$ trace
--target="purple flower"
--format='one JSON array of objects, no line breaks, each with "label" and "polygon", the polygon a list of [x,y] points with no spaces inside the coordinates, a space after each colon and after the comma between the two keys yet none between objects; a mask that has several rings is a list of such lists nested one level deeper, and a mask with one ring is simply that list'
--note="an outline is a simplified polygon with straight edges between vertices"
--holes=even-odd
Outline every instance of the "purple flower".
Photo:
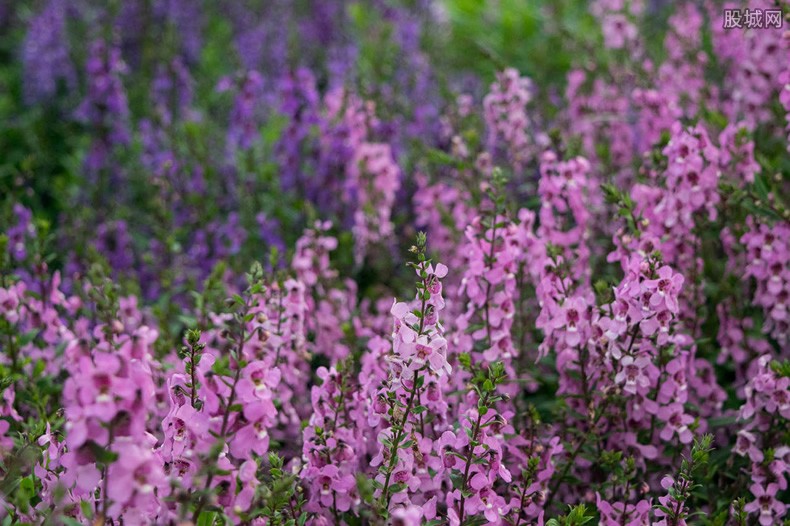
[{"label": "purple flower", "polygon": [[645,395],[650,385],[650,380],[645,374],[644,369],[651,363],[648,357],[641,355],[635,357],[628,355],[622,357],[620,361],[621,368],[615,377],[615,382],[624,384],[623,389],[626,393],[635,394],[639,393]]},{"label": "purple flower", "polygon": [[682,404],[676,403],[658,409],[657,417],[662,420],[665,424],[660,433],[661,440],[670,441],[676,433],[681,444],[690,444],[693,438],[693,434],[689,427],[694,421],[693,417],[685,413]]},{"label": "purple flower", "polygon": [[25,100],[30,104],[50,101],[56,94],[60,84],[71,92],[76,86],[76,74],[71,58],[66,24],[68,2],[61,0],[49,0],[41,12],[32,18],[22,48],[22,58],[24,69]]},{"label": "purple flower", "polygon": [[776,524],[786,514],[787,506],[775,498],[779,488],[775,482],[764,486],[760,484],[753,484],[750,488],[751,493],[755,496],[755,500],[746,504],[744,510],[750,513],[758,512],[759,516],[759,523],[763,526],[770,526]]}]

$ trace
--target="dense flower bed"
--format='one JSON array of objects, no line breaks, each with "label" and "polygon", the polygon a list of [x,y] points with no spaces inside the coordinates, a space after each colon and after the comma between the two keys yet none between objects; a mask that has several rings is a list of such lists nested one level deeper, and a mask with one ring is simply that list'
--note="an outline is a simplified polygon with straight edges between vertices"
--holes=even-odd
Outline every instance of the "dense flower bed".
[{"label": "dense flower bed", "polygon": [[[131,0],[120,2],[45,0],[31,4],[0,2],[2,79],[0,169],[0,514],[4,524],[512,525],[780,525],[785,520],[790,494],[790,157],[790,39],[766,17],[785,3],[644,2],[636,0],[537,2],[538,36],[563,41],[555,62],[507,65],[482,34],[470,36],[497,71],[489,77],[442,58],[451,55],[465,1],[255,1]],[[726,9],[761,13],[763,24],[725,28]]]}]

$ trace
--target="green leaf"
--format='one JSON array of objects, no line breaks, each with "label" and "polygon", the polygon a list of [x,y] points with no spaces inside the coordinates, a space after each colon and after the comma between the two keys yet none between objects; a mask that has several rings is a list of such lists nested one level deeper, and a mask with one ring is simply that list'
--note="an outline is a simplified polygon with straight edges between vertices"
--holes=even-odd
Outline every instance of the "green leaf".
[{"label": "green leaf", "polygon": [[213,526],[218,516],[217,512],[209,511],[202,511],[198,518],[196,526]]},{"label": "green leaf", "polygon": [[98,463],[106,465],[111,463],[118,459],[118,454],[103,447],[99,445],[92,441],[88,441],[88,446],[91,452]]},{"label": "green leaf", "polygon": [[458,360],[462,367],[467,370],[471,368],[471,357],[469,353],[464,352],[459,355]]},{"label": "green leaf", "polygon": [[356,477],[356,481],[359,494],[363,502],[369,503],[373,502],[374,496],[374,490],[373,485],[371,480],[363,474],[358,473]]},{"label": "green leaf", "polygon": [[93,518],[93,507],[90,502],[89,502],[85,500],[81,500],[80,502],[80,506],[82,513],[86,518],[91,519]]}]

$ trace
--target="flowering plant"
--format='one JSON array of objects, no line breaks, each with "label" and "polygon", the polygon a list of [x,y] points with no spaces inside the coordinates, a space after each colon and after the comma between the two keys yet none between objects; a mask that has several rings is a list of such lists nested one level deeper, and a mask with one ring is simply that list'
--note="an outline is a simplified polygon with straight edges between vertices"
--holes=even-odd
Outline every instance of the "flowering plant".
[{"label": "flowering plant", "polygon": [[0,2],[0,159],[0,524],[362,526],[511,526],[780,525],[790,521],[790,162],[790,39],[781,28],[786,2],[669,2],[635,0],[475,2],[469,0],[249,1],[154,0]]}]

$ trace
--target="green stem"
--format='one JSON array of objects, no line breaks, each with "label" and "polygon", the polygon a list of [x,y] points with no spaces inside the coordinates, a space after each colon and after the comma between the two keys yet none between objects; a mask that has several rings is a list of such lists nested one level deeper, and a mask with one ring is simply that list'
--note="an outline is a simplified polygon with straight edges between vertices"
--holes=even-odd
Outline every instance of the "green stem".
[{"label": "green stem", "polygon": [[[468,450],[461,487],[461,496],[459,510],[459,524],[463,526],[465,514],[465,505],[466,499],[464,493],[466,490],[469,478],[469,474],[474,454],[474,450],[476,446],[477,436],[479,432],[483,413],[478,408],[478,416],[474,426],[468,447]],[[488,392],[483,397],[481,403],[483,407],[487,407]]]}]

